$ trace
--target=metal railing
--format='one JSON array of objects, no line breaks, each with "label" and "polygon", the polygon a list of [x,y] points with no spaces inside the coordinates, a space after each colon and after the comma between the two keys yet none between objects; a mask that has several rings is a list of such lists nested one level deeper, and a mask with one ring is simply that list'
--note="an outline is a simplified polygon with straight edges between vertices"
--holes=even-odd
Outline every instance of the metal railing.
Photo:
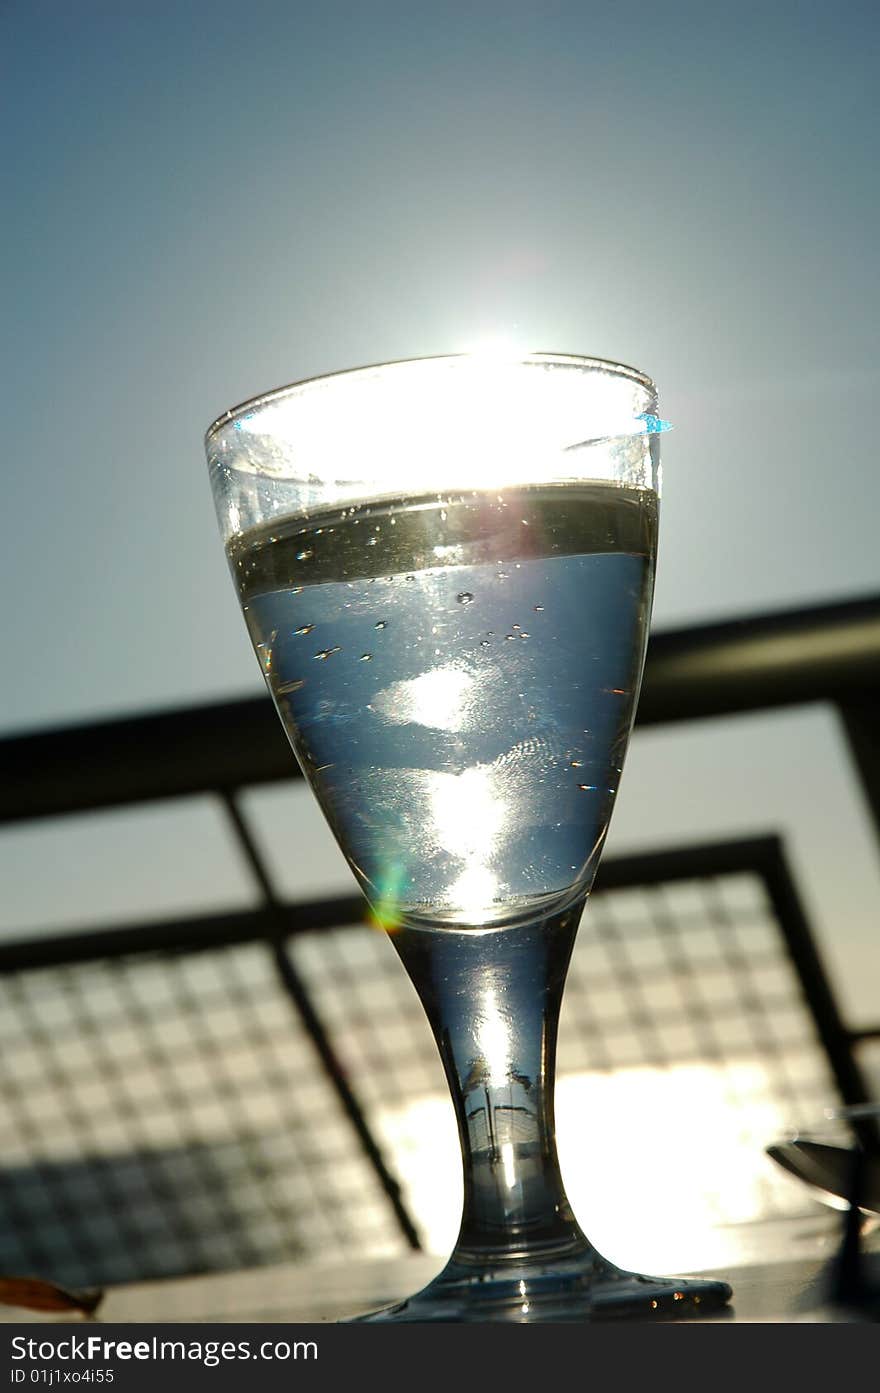
[{"label": "metal railing", "polygon": [[[808,703],[829,702],[840,711],[866,791],[880,829],[880,735],[876,734],[880,681],[880,597],[654,634],[651,639],[636,725],[672,723]],[[258,697],[156,714],[15,735],[0,741],[0,824],[216,791],[225,792],[300,776],[270,701]]]},{"label": "metal railing", "polygon": [[[247,788],[300,776],[271,704],[263,697],[158,714],[14,735],[0,741],[0,822],[6,824],[202,794],[219,795],[262,897],[262,906],[253,911],[203,919],[122,927],[112,933],[112,953],[241,943],[259,938],[270,945],[278,972],[363,1149],[386,1192],[407,1242],[417,1247],[418,1235],[349,1081],[285,944],[293,933],[361,922],[365,905],[356,896],[291,905],[282,902],[237,795]],[[880,699],[880,598],[867,599],[656,634],[651,639],[637,723],[643,726],[703,719],[808,703],[830,703],[838,710],[877,829],[880,834],[880,737],[876,731]],[[780,849],[773,839],[747,845],[749,866],[762,874],[843,1099],[858,1104],[868,1095],[853,1052],[865,1040],[880,1039],[880,1025],[851,1031],[840,1018]],[[607,862],[600,871],[599,889],[722,872],[725,852],[715,847]],[[111,935],[102,930],[0,945],[0,973],[87,959],[109,952]],[[744,866],[742,845],[736,846],[730,867]],[[874,1133],[866,1125],[864,1136],[873,1145]]]}]

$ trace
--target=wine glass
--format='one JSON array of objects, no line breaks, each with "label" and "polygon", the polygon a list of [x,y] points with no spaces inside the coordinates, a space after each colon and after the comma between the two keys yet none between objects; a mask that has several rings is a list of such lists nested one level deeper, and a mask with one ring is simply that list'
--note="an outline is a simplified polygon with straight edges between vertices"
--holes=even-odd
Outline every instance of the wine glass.
[{"label": "wine glass", "polygon": [[721,1281],[647,1277],[620,1270],[600,1255],[580,1230],[566,1197],[556,1156],[553,1092],[558,1017],[567,965],[609,824],[636,706],[648,634],[658,521],[660,422],[654,385],[642,372],[613,363],[571,356],[474,354],[415,360],[358,369],[281,388],[228,411],[206,433],[210,476],[227,555],[257,657],[294,752],[379,924],[386,929],[419,995],[439,1047],[457,1118],[464,1165],[464,1213],[454,1253],[439,1276],[410,1300],[361,1318],[374,1321],[553,1321],[702,1310],[724,1304],[731,1289]]}]

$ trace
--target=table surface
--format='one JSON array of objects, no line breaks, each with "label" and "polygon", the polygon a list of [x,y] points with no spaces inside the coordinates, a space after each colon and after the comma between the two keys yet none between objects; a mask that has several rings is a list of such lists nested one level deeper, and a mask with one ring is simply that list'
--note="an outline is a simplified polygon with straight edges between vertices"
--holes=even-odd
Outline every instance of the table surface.
[{"label": "table surface", "polygon": [[[110,1323],[183,1322],[312,1323],[334,1321],[389,1304],[419,1289],[442,1268],[443,1257],[412,1253],[403,1257],[334,1263],[299,1262],[244,1271],[176,1278],[109,1288],[93,1320]],[[828,1295],[841,1232],[841,1217],[823,1211],[814,1217],[755,1225],[738,1225],[716,1235],[716,1254],[723,1248],[726,1260],[706,1270],[730,1282],[735,1294],[727,1312],[697,1316],[700,1322],[834,1322],[861,1318],[830,1305]],[[33,1312],[0,1305],[0,1322],[57,1322],[83,1320],[79,1314]],[[880,1230],[876,1230],[863,1241],[866,1260],[876,1279],[880,1274]]]}]

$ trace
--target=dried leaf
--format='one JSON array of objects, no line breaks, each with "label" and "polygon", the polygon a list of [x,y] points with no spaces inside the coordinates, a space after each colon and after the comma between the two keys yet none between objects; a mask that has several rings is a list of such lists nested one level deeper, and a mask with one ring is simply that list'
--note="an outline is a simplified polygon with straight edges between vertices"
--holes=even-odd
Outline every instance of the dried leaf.
[{"label": "dried leaf", "polygon": [[59,1311],[78,1310],[91,1315],[95,1310],[104,1296],[101,1288],[92,1289],[69,1290],[48,1281],[32,1278],[0,1277],[0,1304],[40,1311]]}]

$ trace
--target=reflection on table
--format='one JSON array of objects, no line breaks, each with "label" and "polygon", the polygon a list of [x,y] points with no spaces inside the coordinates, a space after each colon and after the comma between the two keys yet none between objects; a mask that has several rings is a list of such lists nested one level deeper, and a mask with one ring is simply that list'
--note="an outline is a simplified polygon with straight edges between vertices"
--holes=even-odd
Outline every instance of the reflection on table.
[{"label": "reflection on table", "polygon": [[[425,1284],[442,1268],[442,1257],[414,1253],[403,1257],[347,1263],[288,1263],[243,1271],[117,1286],[108,1289],[94,1319],[102,1323],[149,1322],[216,1322],[295,1323],[332,1322],[395,1302]],[[835,1305],[829,1300],[841,1241],[841,1216],[819,1214],[812,1218],[717,1230],[708,1238],[705,1251],[712,1247],[719,1261],[711,1266],[711,1274],[729,1279],[735,1291],[730,1311],[697,1318],[702,1322],[843,1322],[869,1319],[868,1313]],[[0,1322],[80,1322],[80,1315],[32,1312],[0,1305]],[[873,1282],[880,1282],[880,1229],[863,1236],[864,1257]]]}]

